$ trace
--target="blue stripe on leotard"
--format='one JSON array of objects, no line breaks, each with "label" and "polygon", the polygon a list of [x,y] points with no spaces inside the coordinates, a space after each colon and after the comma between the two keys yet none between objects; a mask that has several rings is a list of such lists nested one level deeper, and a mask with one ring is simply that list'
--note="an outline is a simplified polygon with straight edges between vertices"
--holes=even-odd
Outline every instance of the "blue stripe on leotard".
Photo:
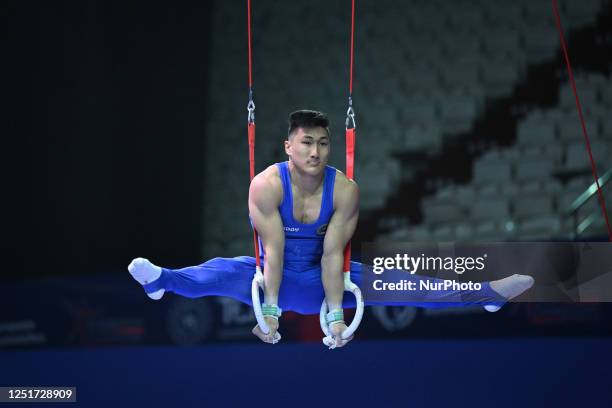
[{"label": "blue stripe on leotard", "polygon": [[319,215],[318,219],[313,223],[301,223],[294,218],[293,211],[293,197],[291,183],[291,179],[288,162],[276,163],[283,186],[283,198],[279,207],[279,211],[283,224],[285,232],[284,265],[291,269],[307,269],[315,266],[319,266],[323,252],[323,243],[327,226],[333,214],[333,196],[336,172],[335,168],[326,165],[323,181],[323,190]]}]

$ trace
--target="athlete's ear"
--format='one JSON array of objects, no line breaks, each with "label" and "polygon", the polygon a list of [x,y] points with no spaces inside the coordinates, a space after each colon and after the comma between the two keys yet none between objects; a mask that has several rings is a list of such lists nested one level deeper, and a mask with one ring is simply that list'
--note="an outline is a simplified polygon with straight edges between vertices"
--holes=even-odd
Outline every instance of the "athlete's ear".
[{"label": "athlete's ear", "polygon": [[291,141],[292,140],[288,139],[284,141],[284,145],[286,154],[289,156],[291,155]]}]

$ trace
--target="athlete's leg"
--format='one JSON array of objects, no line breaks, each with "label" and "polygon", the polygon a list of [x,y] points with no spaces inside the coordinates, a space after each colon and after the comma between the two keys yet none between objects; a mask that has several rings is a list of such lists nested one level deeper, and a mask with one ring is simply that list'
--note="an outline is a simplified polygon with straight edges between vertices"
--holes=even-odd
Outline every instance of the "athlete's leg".
[{"label": "athlete's leg", "polygon": [[[153,298],[159,299],[166,290],[186,297],[193,298],[208,296],[227,296],[251,305],[251,296],[250,291],[251,283],[255,270],[255,260],[251,257],[237,257],[235,258],[214,258],[200,265],[177,269],[159,268],[145,260],[138,258],[133,261],[128,268],[135,279],[141,283],[147,294],[159,294]],[[153,268],[158,268],[161,273],[155,273]],[[150,279],[145,279],[148,272]]]},{"label": "athlete's leg", "polygon": [[[366,301],[366,305],[405,305],[428,308],[441,308],[471,305],[478,305],[487,306],[487,310],[493,311],[499,308],[510,299],[517,296],[532,286],[533,278],[523,275],[514,275],[497,281],[487,282],[481,282],[480,289],[476,290],[454,290],[450,289],[428,290],[423,288],[430,287],[442,287],[434,284],[443,283],[442,279],[434,278],[411,274],[400,270],[385,271],[386,276],[393,275],[393,281],[404,279],[410,282],[414,282],[414,290],[403,292],[402,300],[398,301],[393,299],[377,301]],[[351,280],[357,285],[362,287],[364,273],[371,273],[370,266],[351,261]],[[344,307],[355,307],[355,301],[353,296],[349,295],[344,297]],[[430,285],[421,285],[421,282],[428,282]]]},{"label": "athlete's leg", "polygon": [[[255,270],[255,258],[242,256],[233,258],[214,258],[200,265],[177,269],[159,268],[143,258],[138,258],[133,261],[128,268],[133,277],[141,284],[148,295],[155,299],[160,299],[165,291],[169,291],[185,297],[194,298],[206,296],[223,296],[230,297],[248,305],[252,306],[251,285]],[[285,268],[283,272],[283,279],[279,293],[278,305],[285,311],[295,311],[299,313],[317,313],[323,298],[323,291],[320,275],[320,269],[315,273],[299,273],[289,268]]]},{"label": "athlete's leg", "polygon": [[[147,280],[133,268],[136,260],[131,263],[129,268],[134,278],[141,283],[148,294],[161,293],[168,291],[191,298],[206,296],[228,296],[249,305],[252,304],[250,290],[255,267],[255,260],[251,257],[237,257],[235,258],[214,258],[200,265],[179,269],[159,268],[149,263],[152,268],[157,268],[161,271],[155,280]],[[367,301],[365,305],[407,305],[430,308],[440,308],[473,304],[501,306],[508,300],[529,288],[534,281],[521,275],[515,275],[495,282],[483,282],[480,290],[417,290],[409,292],[415,296],[407,301],[397,302],[375,301]],[[279,294],[279,306],[287,311],[293,311],[304,314],[317,314],[324,298],[320,267],[306,271],[298,272],[285,269],[283,280]],[[372,267],[351,261],[351,278],[354,283],[361,287],[363,269]],[[401,278],[414,282],[419,287],[418,281],[443,282],[439,279],[414,275],[401,271],[388,271],[384,273],[402,273]],[[354,296],[346,294],[344,298],[343,307],[348,308],[356,307]]]}]

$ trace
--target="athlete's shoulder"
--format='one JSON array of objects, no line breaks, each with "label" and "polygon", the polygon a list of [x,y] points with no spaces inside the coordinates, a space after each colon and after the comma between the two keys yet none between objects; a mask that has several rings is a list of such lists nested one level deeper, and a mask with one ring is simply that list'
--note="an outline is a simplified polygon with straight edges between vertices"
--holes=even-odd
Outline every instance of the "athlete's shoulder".
[{"label": "athlete's shoulder", "polygon": [[251,182],[250,187],[249,194],[263,197],[277,201],[281,201],[283,193],[282,188],[282,183],[277,165],[274,164],[269,166],[264,170],[256,175]]},{"label": "athlete's shoulder", "polygon": [[343,172],[337,169],[332,167],[336,172],[335,181],[334,191],[341,191],[356,192],[358,191],[358,187],[357,183],[353,180],[349,179]]},{"label": "athlete's shoulder", "polygon": [[359,191],[358,186],[356,182],[348,178],[341,170],[335,169],[336,172],[334,188],[334,205],[337,209],[339,206],[343,206],[349,203],[358,201]]}]

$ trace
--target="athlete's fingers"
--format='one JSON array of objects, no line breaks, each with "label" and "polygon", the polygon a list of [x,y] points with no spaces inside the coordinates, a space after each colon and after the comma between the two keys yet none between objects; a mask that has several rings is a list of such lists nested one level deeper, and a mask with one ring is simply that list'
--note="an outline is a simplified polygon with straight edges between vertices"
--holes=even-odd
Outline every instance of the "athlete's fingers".
[{"label": "athlete's fingers", "polygon": [[272,341],[269,340],[268,336],[264,333],[263,332],[259,326],[260,325],[256,325],[252,330],[252,333],[262,341],[266,343],[268,343],[272,344]]},{"label": "athlete's fingers", "polygon": [[276,343],[276,339],[275,339],[279,324],[278,320],[270,317],[265,317],[265,321],[268,326],[269,330],[269,332],[266,336],[267,342],[274,344]]},{"label": "athlete's fingers", "polygon": [[336,346],[337,347],[341,347],[345,346],[348,342],[352,340],[354,337],[352,334],[349,338],[345,339],[341,339],[341,338],[342,337],[338,336],[339,342],[337,339]]},{"label": "athlete's fingers", "polygon": [[336,335],[334,338],[336,343],[336,347],[342,347],[344,345],[342,340],[341,335]]}]

